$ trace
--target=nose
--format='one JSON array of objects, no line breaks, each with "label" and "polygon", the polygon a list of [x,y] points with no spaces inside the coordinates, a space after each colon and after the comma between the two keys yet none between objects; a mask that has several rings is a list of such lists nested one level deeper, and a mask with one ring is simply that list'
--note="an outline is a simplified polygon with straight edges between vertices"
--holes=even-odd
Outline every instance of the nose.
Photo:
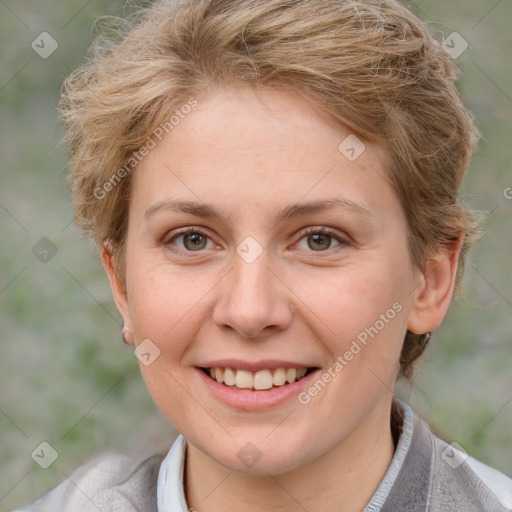
[{"label": "nose", "polygon": [[270,269],[268,260],[263,253],[255,262],[248,263],[236,255],[233,269],[228,273],[219,290],[219,298],[215,306],[213,314],[213,320],[218,327],[224,330],[229,329],[235,331],[242,337],[251,339],[264,338],[282,331],[288,328],[292,319],[292,303],[290,299],[290,291],[280,278],[277,272]]}]

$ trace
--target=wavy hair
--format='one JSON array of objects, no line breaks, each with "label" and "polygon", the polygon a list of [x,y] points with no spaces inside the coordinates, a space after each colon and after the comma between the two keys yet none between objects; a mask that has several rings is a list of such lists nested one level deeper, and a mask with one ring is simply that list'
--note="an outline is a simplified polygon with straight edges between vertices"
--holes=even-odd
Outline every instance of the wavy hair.
[{"label": "wavy hair", "polygon": [[[157,130],[194,97],[210,89],[225,86],[289,88],[330,113],[356,135],[384,147],[389,157],[386,173],[400,201],[407,221],[409,249],[413,264],[422,269],[429,249],[450,244],[463,235],[457,278],[459,284],[466,252],[479,235],[479,220],[463,202],[458,191],[480,136],[471,113],[464,106],[455,84],[459,69],[421,20],[397,0],[161,0],[123,20],[116,18],[92,43],[87,62],[65,80],[59,105],[71,154],[69,181],[72,192],[76,225],[101,248],[107,244],[114,251],[117,272],[124,280],[124,244],[126,236],[132,167],[136,168],[136,157]],[[423,351],[428,340],[426,334],[406,332],[400,363],[400,374],[411,378],[413,364]]]}]

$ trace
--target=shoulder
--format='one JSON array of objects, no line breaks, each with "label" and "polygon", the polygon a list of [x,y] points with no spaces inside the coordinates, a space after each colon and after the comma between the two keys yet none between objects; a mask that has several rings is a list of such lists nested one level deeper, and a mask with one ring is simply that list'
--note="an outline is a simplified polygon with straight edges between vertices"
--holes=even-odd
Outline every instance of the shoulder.
[{"label": "shoulder", "polygon": [[420,512],[512,512],[512,479],[500,472],[467,455],[457,443],[450,444],[433,434],[427,423],[406,404],[398,402],[403,416],[399,445],[406,445],[406,450],[401,450],[403,457],[393,482],[387,482],[388,492],[381,512],[395,512],[399,511]]},{"label": "shoulder", "polygon": [[467,463],[475,474],[502,502],[508,509],[512,510],[512,478],[510,478],[501,472],[484,464],[478,460],[468,456]]},{"label": "shoulder", "polygon": [[[512,479],[499,471],[469,456],[455,443],[449,444],[432,434],[433,446],[431,473],[431,501],[438,503],[455,503],[462,504],[465,508],[460,510],[479,510],[512,511]],[[436,506],[431,509],[436,510]]]},{"label": "shoulder", "polygon": [[87,463],[76,470],[59,485],[34,503],[23,508],[18,509],[12,512],[54,512],[58,510],[62,512],[85,512],[102,510],[130,512],[130,511],[151,512],[157,509],[157,484],[159,468],[164,456],[155,455],[139,462],[120,454],[110,453],[94,457]]}]

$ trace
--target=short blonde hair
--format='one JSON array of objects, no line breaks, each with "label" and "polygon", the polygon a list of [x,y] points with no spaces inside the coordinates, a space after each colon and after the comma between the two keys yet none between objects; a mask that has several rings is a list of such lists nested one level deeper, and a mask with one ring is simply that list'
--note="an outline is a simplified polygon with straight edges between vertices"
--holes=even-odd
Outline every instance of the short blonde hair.
[{"label": "short blonde hair", "polygon": [[[126,20],[118,20],[110,35],[102,34],[94,40],[88,62],[69,76],[63,84],[60,109],[71,154],[69,181],[72,191],[76,224],[102,248],[106,244],[114,251],[117,271],[124,280],[124,253],[132,172],[163,126],[168,132],[187,109],[193,108],[196,95],[220,86],[283,87],[298,93],[329,112],[355,134],[384,148],[389,156],[388,175],[407,219],[409,246],[412,262],[421,269],[430,248],[452,244],[462,233],[463,243],[460,255],[457,284],[462,272],[466,251],[478,236],[479,226],[476,216],[459,198],[460,186],[479,138],[471,113],[465,108],[454,83],[459,71],[440,43],[411,11],[397,0],[181,0],[160,0]],[[407,332],[400,361],[402,376],[411,377],[413,363],[425,349],[425,336]]]}]

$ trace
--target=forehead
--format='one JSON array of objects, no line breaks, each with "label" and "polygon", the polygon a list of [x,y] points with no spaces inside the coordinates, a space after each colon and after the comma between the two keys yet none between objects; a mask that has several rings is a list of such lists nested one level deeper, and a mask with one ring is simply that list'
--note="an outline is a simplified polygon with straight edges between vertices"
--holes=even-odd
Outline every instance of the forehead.
[{"label": "forehead", "polygon": [[363,208],[371,209],[373,203],[388,199],[397,202],[387,182],[385,172],[386,154],[381,148],[361,139],[311,102],[292,92],[280,90],[262,91],[221,89],[196,98],[197,106],[181,117],[178,123],[156,145],[138,166],[134,175],[134,202],[146,207],[170,197],[215,203],[223,207],[239,208],[243,205],[257,204],[265,208],[298,201],[303,197],[311,201],[323,199],[326,194],[339,195],[360,203]]}]

